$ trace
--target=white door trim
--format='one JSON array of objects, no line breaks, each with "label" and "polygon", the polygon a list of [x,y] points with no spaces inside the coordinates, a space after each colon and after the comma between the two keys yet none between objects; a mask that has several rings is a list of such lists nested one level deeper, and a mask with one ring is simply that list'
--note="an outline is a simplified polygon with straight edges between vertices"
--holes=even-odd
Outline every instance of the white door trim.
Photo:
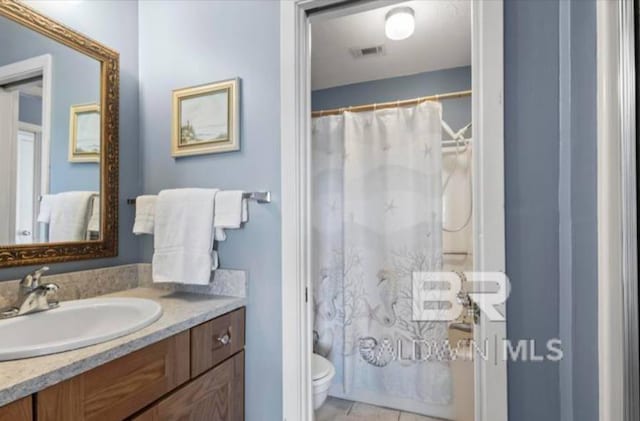
[{"label": "white door trim", "polygon": [[[472,1],[472,114],[474,145],[473,166],[474,270],[481,272],[506,272],[504,164],[503,59],[503,0]],[[501,345],[506,337],[506,323],[490,322],[483,314],[481,322],[474,332],[476,344],[496,344],[494,361],[486,361],[481,358],[475,359],[475,421],[508,421],[507,380],[507,366],[502,354],[503,349]],[[503,310],[506,318],[506,306]]]},{"label": "white door trim", "polygon": [[638,404],[638,321],[636,179],[636,162],[635,91],[633,2],[624,0],[597,3],[597,70],[598,108],[597,112],[598,138],[597,142],[598,286],[599,419],[603,421],[636,420],[640,415]]},{"label": "white door trim", "polygon": [[50,142],[51,122],[52,84],[52,57],[49,53],[3,66],[0,66],[0,85],[6,83],[42,74],[43,79],[42,96],[42,109],[41,140],[42,144],[41,177],[41,193],[46,195],[49,191]]},{"label": "white door trim", "polygon": [[27,131],[39,134],[43,133],[42,132],[42,127],[34,124],[21,121],[19,121],[18,124],[18,129],[23,131]]},{"label": "white door trim", "polygon": [[[310,213],[309,176],[310,151],[308,145],[310,138],[310,38],[307,11],[313,8],[339,4],[343,0],[297,0],[281,2],[280,26],[281,70],[281,136],[282,226],[283,408],[283,418],[288,421],[311,421],[313,416],[310,364],[312,348],[312,307],[306,296],[309,290],[309,217]],[[474,264],[476,270],[505,272],[503,111],[503,0],[489,0],[480,2],[472,2],[473,55],[472,60],[473,98],[473,121],[476,152],[474,156],[474,243],[476,258]],[[498,353],[496,360],[486,361],[476,358],[476,421],[507,421],[507,380],[506,363]],[[500,344],[506,336],[506,323],[489,323],[483,320],[483,327],[476,332],[478,340],[490,339],[490,343]],[[495,352],[503,351],[500,346]]]},{"label": "white door trim", "polygon": [[308,226],[308,177],[307,172],[308,152],[304,141],[310,132],[308,125],[310,114],[309,80],[306,63],[309,57],[309,39],[307,19],[304,6],[312,2],[298,1],[285,1],[280,3],[281,93],[281,141],[282,259],[283,375],[283,420],[288,421],[303,421],[312,419],[311,371],[308,357],[312,351],[310,306],[307,300],[308,273],[309,269],[306,242]]}]

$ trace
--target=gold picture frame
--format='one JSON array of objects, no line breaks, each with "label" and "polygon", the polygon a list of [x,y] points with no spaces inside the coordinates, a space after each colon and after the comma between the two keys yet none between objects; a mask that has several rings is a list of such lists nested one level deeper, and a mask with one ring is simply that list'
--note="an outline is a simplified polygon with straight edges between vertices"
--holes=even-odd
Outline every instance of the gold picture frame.
[{"label": "gold picture frame", "polygon": [[172,157],[178,157],[236,151],[240,149],[239,116],[239,79],[235,78],[208,84],[174,90],[172,98]]},{"label": "gold picture frame", "polygon": [[70,106],[68,161],[74,163],[98,163],[100,160],[100,142],[101,138],[100,131],[100,106],[97,104],[83,104]]}]

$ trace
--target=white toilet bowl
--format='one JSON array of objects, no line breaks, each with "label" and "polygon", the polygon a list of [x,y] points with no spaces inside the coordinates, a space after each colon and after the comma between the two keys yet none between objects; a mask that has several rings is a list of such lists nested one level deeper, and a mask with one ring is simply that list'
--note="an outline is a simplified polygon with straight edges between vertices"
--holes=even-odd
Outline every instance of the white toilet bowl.
[{"label": "white toilet bowl", "polygon": [[314,353],[312,354],[311,363],[314,410],[320,408],[327,398],[331,382],[335,375],[335,369],[332,363],[324,357]]}]

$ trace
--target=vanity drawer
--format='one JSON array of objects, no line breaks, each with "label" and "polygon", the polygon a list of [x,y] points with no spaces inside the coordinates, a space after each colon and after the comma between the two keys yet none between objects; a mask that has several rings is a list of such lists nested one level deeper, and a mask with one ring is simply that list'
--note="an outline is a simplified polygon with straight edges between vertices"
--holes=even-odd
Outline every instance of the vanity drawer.
[{"label": "vanity drawer", "polygon": [[32,421],[33,418],[32,413],[32,398],[33,397],[29,396],[24,398],[6,405],[7,406],[0,407],[0,421]]},{"label": "vanity drawer", "polygon": [[191,377],[193,378],[203,373],[244,348],[245,340],[245,309],[241,308],[210,321],[195,327],[191,329]]},{"label": "vanity drawer", "polygon": [[244,352],[241,352],[197,378],[162,400],[136,417],[131,421],[200,421],[204,420],[217,421],[242,421],[244,417]]},{"label": "vanity drawer", "polygon": [[125,419],[179,386],[189,380],[189,331],[186,331],[113,361],[39,392],[37,398],[37,421],[52,421],[69,420],[80,421],[99,420],[104,421]]}]

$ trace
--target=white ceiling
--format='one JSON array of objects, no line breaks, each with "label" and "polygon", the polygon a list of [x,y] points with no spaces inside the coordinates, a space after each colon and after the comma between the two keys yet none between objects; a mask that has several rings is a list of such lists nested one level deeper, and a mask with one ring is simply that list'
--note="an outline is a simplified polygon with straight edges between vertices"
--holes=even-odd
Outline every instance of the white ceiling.
[{"label": "white ceiling", "polygon": [[[321,89],[349,84],[448,68],[471,65],[471,0],[414,0],[359,13],[331,19],[321,20],[312,24],[312,90]],[[408,6],[414,9],[416,22],[415,32],[410,38],[399,41],[393,41],[386,38],[384,29],[386,12],[397,6]],[[381,56],[354,58],[349,51],[352,47],[363,48],[384,44],[385,54]]]}]

